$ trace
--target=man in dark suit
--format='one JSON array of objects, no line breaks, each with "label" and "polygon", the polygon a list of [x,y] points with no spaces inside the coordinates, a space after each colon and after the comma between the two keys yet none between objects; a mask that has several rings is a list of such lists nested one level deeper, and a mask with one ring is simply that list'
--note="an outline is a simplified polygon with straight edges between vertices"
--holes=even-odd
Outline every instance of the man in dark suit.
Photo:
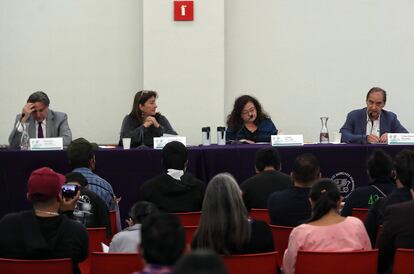
[{"label": "man in dark suit", "polygon": [[282,226],[298,226],[311,217],[311,205],[309,199],[309,193],[312,186],[320,177],[320,166],[318,161],[314,155],[307,153],[298,156],[295,160],[291,174],[294,184],[294,186],[285,190],[271,194],[268,200],[268,205],[271,224]]},{"label": "man in dark suit", "polygon": [[50,100],[45,92],[37,91],[30,95],[20,114],[16,115],[15,125],[9,137],[9,144],[11,148],[19,148],[23,129],[23,125],[28,124],[28,133],[31,138],[38,138],[61,137],[63,138],[63,146],[68,146],[72,139],[72,134],[68,124],[67,114],[49,109]]},{"label": "man in dark suit", "polygon": [[407,152],[406,153],[405,161],[406,160],[405,164],[396,168],[397,177],[397,181],[410,182],[410,191],[411,196],[409,201],[388,206],[385,210],[383,221],[383,230],[379,238],[379,273],[391,273],[394,254],[396,248],[405,248],[414,249],[414,243],[414,187],[411,183],[414,177],[414,151]]},{"label": "man in dark suit", "polygon": [[367,107],[360,109],[351,111],[347,116],[346,120],[340,131],[342,134],[342,142],[351,143],[387,143],[387,133],[407,133],[408,131],[401,124],[397,118],[397,115],[389,111],[383,110],[386,102],[386,91],[378,87],[373,87],[368,92],[366,96],[366,101]]},{"label": "man in dark suit", "polygon": [[243,199],[247,209],[256,208],[267,208],[267,202],[269,195],[275,192],[287,189],[293,185],[291,178],[286,174],[280,172],[281,168],[281,162],[279,154],[276,148],[264,148],[257,151],[255,161],[255,169],[257,174],[243,182],[240,187],[243,193]]}]

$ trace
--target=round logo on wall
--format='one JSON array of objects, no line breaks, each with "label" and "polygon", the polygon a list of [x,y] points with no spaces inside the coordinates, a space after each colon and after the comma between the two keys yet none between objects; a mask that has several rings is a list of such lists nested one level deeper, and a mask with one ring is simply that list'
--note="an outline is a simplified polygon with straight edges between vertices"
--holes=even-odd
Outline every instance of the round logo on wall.
[{"label": "round logo on wall", "polygon": [[342,195],[345,199],[355,188],[355,183],[353,178],[349,173],[345,172],[337,172],[339,173],[335,173],[331,178],[336,184]]}]

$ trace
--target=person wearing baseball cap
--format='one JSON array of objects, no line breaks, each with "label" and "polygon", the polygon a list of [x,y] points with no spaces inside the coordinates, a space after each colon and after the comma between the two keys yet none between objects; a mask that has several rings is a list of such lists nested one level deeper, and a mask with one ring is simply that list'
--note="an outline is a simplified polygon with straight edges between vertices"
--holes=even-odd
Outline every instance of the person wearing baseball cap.
[{"label": "person wearing baseball cap", "polygon": [[62,198],[61,189],[66,180],[64,176],[47,167],[43,167],[33,171],[29,178],[27,186],[27,199],[32,203],[33,208],[29,210],[7,214],[0,221],[0,257],[4,258],[25,259],[41,259],[72,258],[74,273],[80,273],[77,264],[86,259],[88,252],[88,235],[86,229],[80,224],[66,216],[65,211],[73,211],[80,193],[76,194],[74,198]]}]

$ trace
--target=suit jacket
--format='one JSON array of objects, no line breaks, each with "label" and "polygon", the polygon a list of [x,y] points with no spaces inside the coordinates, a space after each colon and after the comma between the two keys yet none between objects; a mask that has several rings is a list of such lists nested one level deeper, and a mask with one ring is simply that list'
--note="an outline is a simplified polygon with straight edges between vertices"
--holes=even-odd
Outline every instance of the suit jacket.
[{"label": "suit jacket", "polygon": [[394,254],[396,248],[406,248],[410,249],[414,248],[414,219],[411,217],[414,216],[414,201],[410,201],[390,206],[385,210],[383,226],[383,231],[379,238],[379,273],[391,273]]},{"label": "suit jacket", "polygon": [[[367,121],[367,107],[362,109],[354,110],[348,113],[346,120],[340,131],[342,134],[341,142],[352,143],[366,143],[367,141],[366,129]],[[387,133],[408,133],[407,129],[403,127],[397,118],[396,114],[390,111],[382,110],[380,117],[380,135]]]},{"label": "suit jacket", "polygon": [[[63,146],[68,146],[72,139],[72,134],[68,124],[68,119],[66,113],[54,111],[49,108],[46,120],[46,138],[55,137],[63,137]],[[10,148],[19,148],[22,133],[17,130],[16,126],[19,120],[20,120],[21,114],[17,114],[13,129],[9,137],[9,144]],[[35,119],[31,115],[27,122],[29,125],[29,134],[30,138],[36,138],[36,123]]]}]

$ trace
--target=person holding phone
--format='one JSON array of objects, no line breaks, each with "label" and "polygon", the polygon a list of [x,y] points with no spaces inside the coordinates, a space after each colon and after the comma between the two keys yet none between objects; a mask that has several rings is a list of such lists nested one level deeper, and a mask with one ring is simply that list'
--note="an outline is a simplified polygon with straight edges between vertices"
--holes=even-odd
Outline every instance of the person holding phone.
[{"label": "person holding phone", "polygon": [[47,167],[42,167],[32,172],[28,180],[27,189],[27,200],[33,204],[32,209],[8,214],[0,218],[0,258],[6,258],[36,260],[64,258],[71,258],[73,262],[73,270],[75,274],[80,274],[78,263],[84,261],[88,255],[88,235],[85,227],[67,216],[67,212],[73,211],[79,197],[79,191],[73,192],[74,196],[68,197],[63,197],[62,188],[66,178],[61,174]]},{"label": "person holding phone", "polygon": [[86,178],[82,174],[78,172],[71,172],[66,175],[66,184],[62,188],[62,196],[70,198],[77,194],[78,189],[80,193],[79,198],[73,211],[73,217],[74,219],[88,228],[105,227],[107,231],[107,235],[110,236],[111,234],[111,228],[110,224],[108,208],[103,199],[102,199],[95,193],[87,188],[88,182]]},{"label": "person holding phone", "polygon": [[153,138],[162,136],[164,133],[173,135],[177,135],[177,133],[170,124],[167,118],[156,111],[157,107],[156,100],[158,96],[156,91],[141,90],[135,94],[134,100],[131,112],[127,115],[125,117],[122,123],[120,137],[119,145],[122,145],[122,138],[131,138],[131,147],[137,147],[141,145],[152,147],[153,145]]},{"label": "person holding phone", "polygon": [[9,144],[10,148],[19,148],[22,134],[24,129],[24,125],[28,125],[28,131],[30,138],[38,138],[63,137],[63,146],[68,146],[72,139],[72,134],[68,124],[68,118],[66,113],[55,111],[49,109],[50,100],[46,93],[42,91],[38,91],[31,94],[22,109],[21,113],[16,116],[16,118],[13,129],[9,136]]}]

